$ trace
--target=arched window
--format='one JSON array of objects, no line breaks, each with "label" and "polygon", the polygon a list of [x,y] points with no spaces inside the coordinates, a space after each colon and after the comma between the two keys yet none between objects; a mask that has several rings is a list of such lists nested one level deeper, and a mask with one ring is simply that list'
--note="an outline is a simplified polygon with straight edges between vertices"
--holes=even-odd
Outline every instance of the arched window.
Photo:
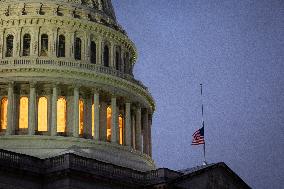
[{"label": "arched window", "polygon": [[75,57],[75,60],[81,60],[81,51],[82,43],[80,38],[75,38],[75,55],[74,53]]},{"label": "arched window", "polygon": [[82,135],[84,132],[84,102],[83,100],[79,100],[79,135]]},{"label": "arched window", "polygon": [[43,56],[47,56],[48,54],[48,35],[46,34],[42,34],[41,37],[41,48],[40,55]]},{"label": "arched window", "polygon": [[12,57],[13,55],[13,46],[14,36],[12,35],[8,35],[6,38],[6,55],[4,56],[8,57]]},{"label": "arched window", "polygon": [[58,51],[57,49],[58,53],[57,51],[58,57],[65,57],[65,36],[64,35],[60,35],[58,41]]},{"label": "arched window", "polygon": [[66,126],[67,112],[66,114],[67,106],[66,99],[62,97],[58,99],[57,104],[57,132],[62,133],[66,132]]},{"label": "arched window", "polygon": [[27,129],[28,127],[28,113],[29,105],[29,101],[28,97],[21,97],[20,100],[19,117],[19,129]]},{"label": "arched window", "polygon": [[109,67],[109,49],[107,45],[105,45],[104,50],[104,66]]},{"label": "arched window", "polygon": [[124,141],[124,122],[123,115],[120,114],[119,117],[119,144],[121,144],[122,145]]},{"label": "arched window", "polygon": [[107,141],[109,141],[110,143],[111,139],[111,131],[112,133],[111,128],[111,121],[112,117],[111,119],[112,112],[111,107],[108,107],[107,110]]},{"label": "arched window", "polygon": [[31,38],[30,34],[25,34],[23,37],[23,56],[30,56],[31,44]]},{"label": "arched window", "polygon": [[96,44],[93,40],[91,43],[91,63],[96,64]]},{"label": "arched window", "polygon": [[2,97],[1,103],[1,107],[0,112],[1,110],[0,114],[1,113],[0,129],[1,131],[7,129],[7,114],[8,104],[8,100],[5,96],[3,99]]},{"label": "arched window", "polygon": [[116,70],[120,70],[121,65],[120,64],[121,61],[119,60],[121,60],[120,53],[119,51],[116,51]]},{"label": "arched window", "polygon": [[47,98],[45,97],[40,97],[38,103],[38,131],[43,132],[49,131],[48,130],[48,126],[47,122],[48,116],[47,111],[48,105]]}]

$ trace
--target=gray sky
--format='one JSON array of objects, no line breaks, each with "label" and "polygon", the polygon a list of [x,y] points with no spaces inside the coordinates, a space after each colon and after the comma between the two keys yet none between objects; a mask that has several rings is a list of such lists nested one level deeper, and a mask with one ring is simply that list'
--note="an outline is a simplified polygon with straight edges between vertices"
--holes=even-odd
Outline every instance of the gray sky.
[{"label": "gray sky", "polygon": [[135,70],[135,77],[148,86],[157,103],[157,109],[154,116],[153,125],[153,157],[158,167],[165,167],[176,170],[196,166],[202,164],[202,147],[191,146],[192,135],[194,131],[201,127],[201,102],[199,84],[204,83],[205,125],[205,131],[207,146],[207,158],[209,163],[223,161],[252,187],[260,189],[278,189],[283,188],[284,182],[284,73],[284,0],[217,0],[213,1],[197,0],[113,0],[114,5],[119,23],[124,27],[138,48],[139,56]]}]

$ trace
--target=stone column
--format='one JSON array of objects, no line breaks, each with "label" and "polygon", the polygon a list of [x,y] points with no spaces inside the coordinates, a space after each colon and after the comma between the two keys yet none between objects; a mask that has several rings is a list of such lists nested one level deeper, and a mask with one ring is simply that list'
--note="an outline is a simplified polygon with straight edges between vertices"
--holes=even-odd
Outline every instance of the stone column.
[{"label": "stone column", "polygon": [[4,56],[4,42],[5,38],[4,37],[4,32],[1,28],[0,33],[0,58],[1,60]]},{"label": "stone column", "polygon": [[49,48],[48,52],[49,56],[54,57],[58,56],[57,55],[56,48],[57,50],[57,44],[58,34],[58,30],[57,28],[53,28],[51,31],[53,32],[48,36],[50,36],[49,43]]},{"label": "stone column", "polygon": [[110,59],[110,63],[109,67],[115,69],[115,61],[113,60],[115,60],[114,56],[115,52],[114,54],[115,48],[115,46],[113,42],[111,42],[110,47],[109,51],[110,49],[110,55],[109,53],[110,57],[109,61]]},{"label": "stone column", "polygon": [[79,137],[79,89],[80,88],[76,87],[74,89],[74,96],[73,113],[73,137]]},{"label": "stone column", "polygon": [[106,143],[107,139],[107,103],[105,102],[101,102],[100,115],[100,137],[99,137],[101,141],[105,141]]},{"label": "stone column", "polygon": [[88,95],[84,102],[85,102],[84,105],[84,135],[83,135],[84,137],[89,139],[92,138],[92,98]]},{"label": "stone column", "polygon": [[111,125],[111,142],[114,143],[118,143],[119,136],[117,136],[117,131],[119,128],[118,129],[118,124],[117,107],[117,102],[116,97],[113,96],[111,99],[112,120]]},{"label": "stone column", "polygon": [[8,86],[8,100],[7,117],[7,124],[6,135],[13,135],[15,131],[14,124],[14,83],[9,83]]},{"label": "stone column", "polygon": [[125,105],[125,112],[126,110],[125,119],[125,145],[127,146],[131,146],[131,103],[127,102]]},{"label": "stone column", "polygon": [[96,48],[96,58],[97,58],[96,62],[98,65],[102,65],[103,64],[102,59],[102,39],[100,38],[98,38]]},{"label": "stone column", "polygon": [[39,36],[39,27],[35,27],[31,35],[32,40],[31,41],[31,47],[30,52],[31,56],[38,56],[39,54],[39,39],[40,41]]},{"label": "stone column", "polygon": [[30,89],[29,102],[28,123],[28,134],[31,135],[35,135],[36,121],[36,88],[35,83],[30,83]]},{"label": "stone column", "polygon": [[141,128],[141,107],[137,107],[136,114],[136,130],[135,134],[136,132],[135,140],[136,146],[136,150],[141,151],[142,151],[142,143]]},{"label": "stone column", "polygon": [[57,134],[57,108],[58,92],[57,85],[54,85],[53,88],[52,98],[51,113],[52,111],[51,116],[51,136],[56,136]]},{"label": "stone column", "polygon": [[94,138],[95,140],[99,140],[100,138],[100,110],[99,105],[100,107],[99,102],[99,94],[96,90],[94,93],[94,120]]},{"label": "stone column", "polygon": [[151,158],[152,156],[152,115],[149,115],[148,124],[148,133],[149,147],[149,154],[148,154]]},{"label": "stone column", "polygon": [[136,138],[136,133],[135,135],[136,131],[135,127],[136,129],[135,116],[133,112],[132,118],[130,119],[132,119],[131,123],[131,127],[132,131],[131,132],[132,136],[131,137],[132,146],[135,150],[136,148],[136,143],[135,145]]},{"label": "stone column", "polygon": [[143,153],[147,154],[148,156],[149,154],[149,133],[148,135],[149,131],[149,125],[148,110],[146,109],[143,116],[143,130],[144,128],[143,135]]},{"label": "stone column", "polygon": [[85,33],[84,44],[84,51],[82,51],[84,56],[83,60],[87,61],[85,62],[90,62],[90,44],[91,46],[90,42],[91,44],[90,33],[88,32]]}]

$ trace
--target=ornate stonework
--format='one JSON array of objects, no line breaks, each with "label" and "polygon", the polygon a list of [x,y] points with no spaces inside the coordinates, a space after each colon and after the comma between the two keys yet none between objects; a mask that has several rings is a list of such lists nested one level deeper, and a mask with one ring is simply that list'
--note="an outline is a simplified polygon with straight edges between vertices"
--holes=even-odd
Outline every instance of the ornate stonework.
[{"label": "ornate stonework", "polygon": [[[133,70],[137,57],[137,52],[135,46],[121,26],[117,23],[114,11],[110,0],[48,0],[44,1],[34,0],[0,0],[0,107],[7,107],[1,109],[0,116],[1,120],[0,127],[0,148],[43,158],[51,157],[63,153],[72,146],[76,146],[84,151],[85,156],[142,171],[153,170],[155,166],[151,158],[152,153],[151,134],[152,115],[155,109],[155,103],[147,88],[133,76]],[[25,120],[24,115],[28,115]]]}]

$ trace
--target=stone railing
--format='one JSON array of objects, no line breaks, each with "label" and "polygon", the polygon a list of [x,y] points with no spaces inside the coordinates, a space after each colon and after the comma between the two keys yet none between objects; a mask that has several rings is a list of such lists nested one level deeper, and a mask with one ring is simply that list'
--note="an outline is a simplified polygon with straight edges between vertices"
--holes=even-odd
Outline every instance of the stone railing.
[{"label": "stone railing", "polygon": [[0,60],[0,69],[3,68],[65,68],[70,69],[70,68],[82,70],[87,71],[93,71],[99,73],[106,74],[121,78],[136,84],[143,88],[143,89],[147,90],[147,87],[146,87],[139,81],[135,79],[132,75],[126,74],[110,67],[106,67],[101,65],[86,63],[82,61],[73,61],[71,60],[69,61],[61,59],[47,59],[35,58],[37,59],[21,58],[16,59],[12,58],[14,59],[4,59]]},{"label": "stone railing", "polygon": [[95,159],[86,158],[70,153],[65,154],[55,157],[49,158],[44,160],[34,157],[16,153],[0,149],[0,166],[7,168],[14,168],[42,174],[49,174],[69,169],[94,175],[119,180],[123,180],[129,183],[138,183],[149,184],[163,180],[166,180],[176,178],[179,174],[177,172],[166,169],[161,169],[155,170],[148,172],[142,172],[127,168],[95,160]]}]

